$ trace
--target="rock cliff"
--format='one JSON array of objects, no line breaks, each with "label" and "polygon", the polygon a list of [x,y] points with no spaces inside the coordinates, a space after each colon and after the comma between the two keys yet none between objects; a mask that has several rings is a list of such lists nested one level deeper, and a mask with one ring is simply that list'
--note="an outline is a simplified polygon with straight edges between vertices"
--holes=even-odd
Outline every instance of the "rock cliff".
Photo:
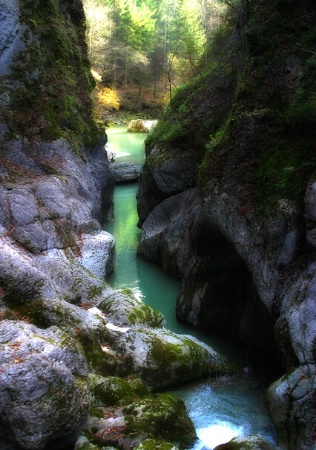
[{"label": "rock cliff", "polygon": [[104,146],[106,139],[94,124],[90,94],[93,84],[86,55],[83,8],[80,0],[0,0],[0,329],[0,449],[5,450],[57,448],[74,448],[78,437],[77,448],[113,445],[123,449],[142,447],[142,441],[148,440],[149,444],[171,448],[194,443],[195,431],[182,402],[166,394],[154,395],[150,392],[197,378],[235,371],[225,358],[187,336],[178,336],[166,329],[163,315],[135,299],[130,292],[115,291],[106,284],[105,278],[113,270],[115,242],[112,236],[101,229],[105,221],[111,217],[115,174],[109,164]]},{"label": "rock cliff", "polygon": [[183,280],[176,307],[178,318],[216,334],[245,344],[248,348],[250,368],[259,374],[263,365],[271,366],[270,379],[277,380],[268,388],[268,403],[279,432],[280,444],[291,450],[308,450],[316,446],[315,397],[315,358],[316,324],[314,215],[315,205],[315,128],[316,118],[315,89],[311,67],[315,65],[315,5],[308,2],[279,1],[271,2],[241,2],[239,9],[230,12],[230,17],[234,16],[235,27],[224,27],[211,45],[206,59],[213,63],[201,65],[199,77],[176,94],[167,112],[147,140],[147,158],[141,174],[138,196],[139,223],[143,231],[138,251],[147,258],[159,262],[167,270]]}]

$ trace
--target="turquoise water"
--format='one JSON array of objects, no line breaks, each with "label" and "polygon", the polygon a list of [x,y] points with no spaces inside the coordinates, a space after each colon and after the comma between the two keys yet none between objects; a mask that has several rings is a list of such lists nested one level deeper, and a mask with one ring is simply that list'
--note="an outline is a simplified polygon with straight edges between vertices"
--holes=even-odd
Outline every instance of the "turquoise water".
[{"label": "turquoise water", "polygon": [[[226,355],[241,367],[246,366],[246,359],[243,349],[214,338],[178,322],[175,316],[175,304],[180,285],[179,281],[167,276],[157,265],[148,262],[137,256],[136,252],[140,231],[136,226],[138,219],[136,208],[136,199],[137,183],[129,183],[116,186],[114,198],[114,207],[115,220],[106,227],[107,231],[114,235],[116,242],[116,265],[114,273],[107,279],[108,283],[116,288],[130,288],[135,296],[150,306],[161,311],[166,318],[168,327],[173,331],[180,334],[190,334],[211,345],[216,350]],[[275,444],[275,436],[274,427],[265,409],[261,392],[258,388],[256,382],[242,376],[237,379],[229,380],[225,379],[213,380],[207,380],[189,385],[172,391],[176,395],[182,398],[185,402],[190,416],[197,430],[198,440],[193,450],[209,450],[220,444],[229,441],[232,437],[253,434],[260,434]],[[147,135],[126,133],[126,127],[119,127],[108,130],[109,146],[115,151],[119,152],[116,162],[133,162],[140,165],[144,162],[144,148],[143,141]]]},{"label": "turquoise water", "polygon": [[127,133],[127,126],[116,126],[107,130],[107,134],[109,138],[106,146],[108,151],[109,150],[116,154],[116,163],[125,162],[133,162],[137,166],[141,166],[144,161],[144,147],[143,143],[147,135],[146,133]]}]

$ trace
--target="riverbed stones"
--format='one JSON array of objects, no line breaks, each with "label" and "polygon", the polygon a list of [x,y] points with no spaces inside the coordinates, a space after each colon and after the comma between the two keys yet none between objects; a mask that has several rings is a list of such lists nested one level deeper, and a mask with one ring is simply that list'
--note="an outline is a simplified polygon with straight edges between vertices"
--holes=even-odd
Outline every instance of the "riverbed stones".
[{"label": "riverbed stones", "polygon": [[181,449],[184,444],[192,444],[196,436],[192,422],[189,418],[183,401],[176,398],[169,394],[151,394],[141,379],[134,376],[130,376],[124,379],[112,376],[104,377],[96,375],[90,375],[90,389],[94,399],[87,425],[83,430],[87,437],[81,436],[77,442],[76,449],[81,447],[85,442],[88,449],[95,450],[94,445],[98,445],[98,448],[111,444],[127,450],[136,448],[152,450],[156,449],[167,450],[179,448],[174,443],[179,442]]},{"label": "riverbed stones", "polygon": [[120,360],[124,361],[125,367],[129,366],[130,372],[139,374],[148,386],[153,390],[164,389],[178,385],[196,379],[204,378],[209,376],[214,377],[225,375],[231,375],[236,373],[236,368],[224,357],[209,347],[191,336],[178,335],[165,328],[133,327],[118,327],[112,324],[107,326],[105,352],[110,352],[119,358],[116,365],[120,370],[124,370],[124,366],[120,368]]},{"label": "riverbed stones", "polygon": [[150,394],[150,391],[141,378],[136,376],[131,376],[124,378],[113,376],[102,377],[102,376],[94,374],[90,374],[89,382],[90,390],[93,394],[94,398],[94,404],[101,406],[123,406],[132,403],[137,398],[141,398]]},{"label": "riverbed stones", "polygon": [[171,443],[165,441],[154,439],[146,439],[140,443],[137,447],[134,447],[134,450],[156,450],[154,449],[161,450],[179,450],[179,447],[174,445],[175,444]]},{"label": "riverbed stones", "polygon": [[140,326],[156,328],[164,327],[166,323],[165,319],[161,312],[150,307],[149,307],[141,301],[134,297],[130,290],[112,290],[107,292],[107,296],[98,305],[99,309],[116,324],[122,327],[131,326]]},{"label": "riverbed stones", "polygon": [[134,119],[129,122],[127,130],[129,132],[135,132],[146,133],[150,130],[149,129],[143,119]]}]

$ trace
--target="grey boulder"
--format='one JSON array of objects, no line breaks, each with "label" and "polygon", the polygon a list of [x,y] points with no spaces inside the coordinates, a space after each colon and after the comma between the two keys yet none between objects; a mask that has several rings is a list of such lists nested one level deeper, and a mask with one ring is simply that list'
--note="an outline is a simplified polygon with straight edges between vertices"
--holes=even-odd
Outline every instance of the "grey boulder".
[{"label": "grey boulder", "polygon": [[0,325],[0,409],[1,413],[0,428],[0,442],[4,448],[10,448],[11,443],[16,443],[23,449],[30,449],[34,450],[44,448],[47,442],[63,438],[66,443],[69,436],[74,436],[85,420],[90,403],[90,396],[86,383],[82,382],[87,376],[87,366],[78,344],[64,332],[55,327],[44,330],[20,321],[2,321]]}]

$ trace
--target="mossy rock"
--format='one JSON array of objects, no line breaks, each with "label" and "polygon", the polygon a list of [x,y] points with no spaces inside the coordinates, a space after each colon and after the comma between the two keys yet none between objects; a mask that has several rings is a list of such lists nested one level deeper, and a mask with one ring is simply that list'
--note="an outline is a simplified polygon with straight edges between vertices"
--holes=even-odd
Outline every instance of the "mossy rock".
[{"label": "mossy rock", "polygon": [[124,325],[142,325],[157,328],[165,325],[165,320],[161,312],[150,307],[138,300],[133,296],[131,291],[126,289],[126,290],[115,291],[105,299],[102,303],[98,304],[98,308],[117,324]]},{"label": "mossy rock", "polygon": [[110,376],[116,376],[120,377],[127,376],[132,372],[132,356],[127,354],[123,355],[114,351],[104,352],[100,344],[84,336],[79,335],[78,338],[84,349],[85,355],[91,372],[100,374],[105,377]]},{"label": "mossy rock", "polygon": [[84,436],[80,436],[77,441],[75,446],[74,450],[118,450],[116,447],[108,446],[100,448],[100,447],[92,443]]},{"label": "mossy rock", "polygon": [[162,394],[158,395],[149,395],[122,407],[118,406],[98,407],[91,408],[90,414],[84,434],[88,442],[103,448],[106,444],[121,448],[142,448],[150,450],[156,448],[164,450],[182,448],[191,448],[196,438],[195,430],[192,422],[187,413],[184,402],[170,394]]},{"label": "mossy rock", "polygon": [[275,446],[270,443],[260,436],[256,435],[249,435],[251,436],[239,437],[235,438],[228,442],[215,447],[214,450],[274,450]]},{"label": "mossy rock", "polygon": [[119,405],[126,405],[149,394],[147,387],[143,383],[141,379],[137,377],[122,378],[113,376],[105,377],[101,377],[90,374],[90,388],[96,399],[106,406]]},{"label": "mossy rock", "polygon": [[173,443],[166,442],[166,441],[151,439],[145,439],[145,440],[141,442],[138,446],[134,447],[134,449],[132,450],[178,450],[178,446],[177,448]]},{"label": "mossy rock", "polygon": [[236,367],[223,356],[214,351],[213,349],[197,340],[191,336],[185,336],[177,335],[167,330],[163,332],[159,333],[152,330],[142,330],[142,334],[147,334],[151,339],[147,359],[149,363],[143,371],[142,375],[147,384],[155,388],[164,388],[185,383],[186,382],[211,376],[215,377],[223,375],[231,375],[236,373]]},{"label": "mossy rock", "polygon": [[56,0],[48,0],[41,4],[40,9],[35,2],[28,0],[19,1],[20,38],[23,44],[19,47],[23,50],[15,54],[10,65],[11,72],[7,78],[3,77],[3,88],[8,90],[9,103],[2,113],[11,133],[16,133],[33,141],[39,134],[44,140],[52,141],[62,136],[66,137],[79,150],[83,144],[90,146],[96,145],[99,140],[99,133],[96,124],[93,119],[93,107],[90,93],[94,86],[94,81],[90,71],[90,64],[87,57],[87,50],[84,34],[84,14],[82,2],[60,2]]},{"label": "mossy rock", "polygon": [[[196,438],[194,426],[191,420],[188,416],[184,402],[170,394],[163,393],[157,396],[147,397],[124,408],[123,412],[125,416],[126,424],[125,432],[131,435],[144,435],[149,438],[160,439],[177,443],[181,447],[191,446],[194,442]],[[153,447],[143,447],[148,449]]]}]

